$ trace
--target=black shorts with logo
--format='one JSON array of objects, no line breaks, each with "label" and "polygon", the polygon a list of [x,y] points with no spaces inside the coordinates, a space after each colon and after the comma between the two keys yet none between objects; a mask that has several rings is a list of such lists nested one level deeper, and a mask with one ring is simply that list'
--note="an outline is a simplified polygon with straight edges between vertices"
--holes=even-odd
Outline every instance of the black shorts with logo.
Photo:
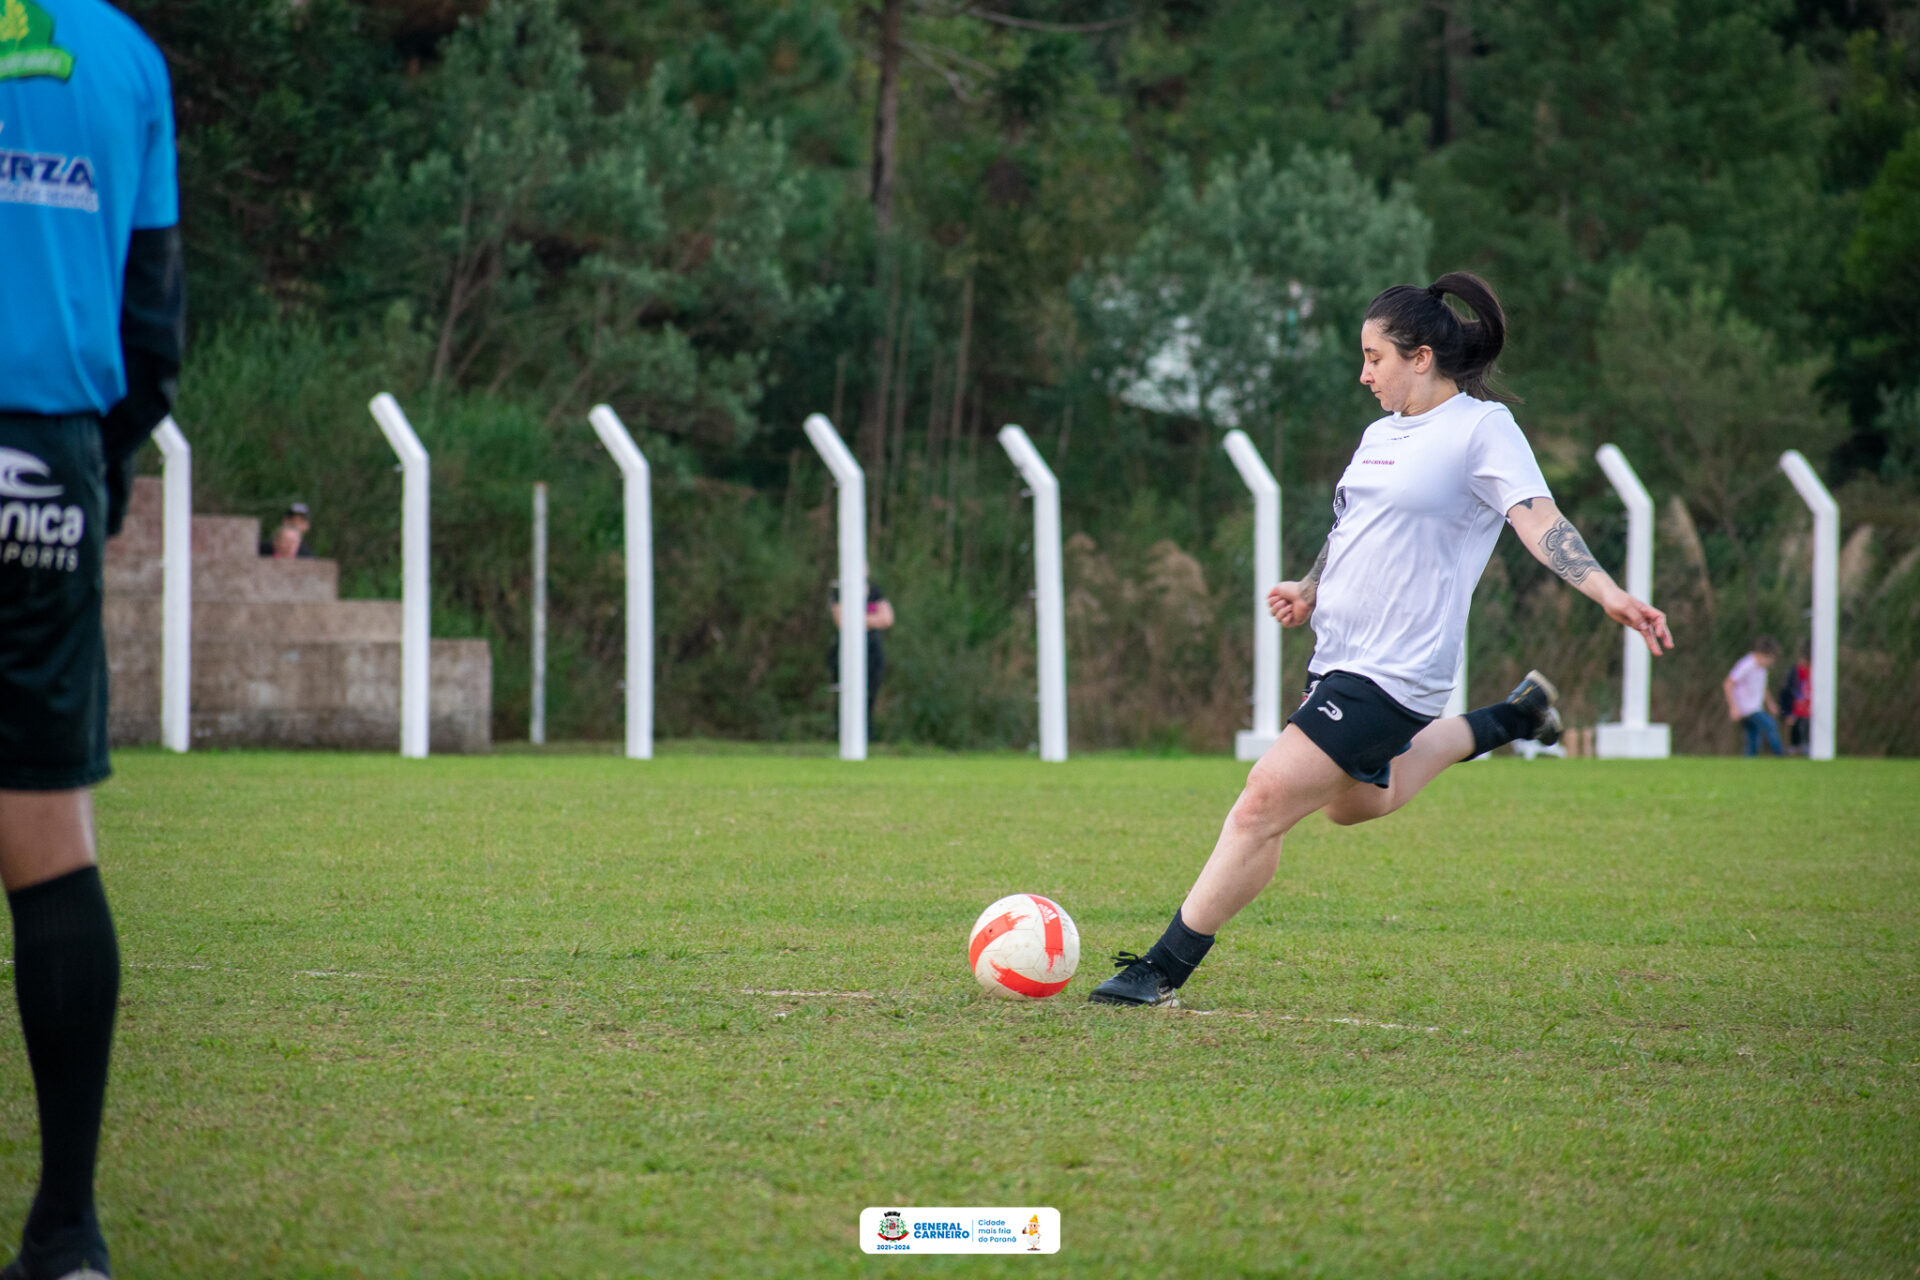
[{"label": "black shorts with logo", "polygon": [[93,785],[108,776],[107,725],[107,667],[102,621],[103,577],[107,501],[100,418],[91,414],[54,417],[0,411],[0,790],[67,790]]},{"label": "black shorts with logo", "polygon": [[1288,719],[1347,773],[1359,781],[1385,788],[1390,784],[1391,760],[1409,749],[1412,738],[1434,719],[1407,710],[1367,677],[1336,669],[1323,677],[1310,672],[1300,707]]}]

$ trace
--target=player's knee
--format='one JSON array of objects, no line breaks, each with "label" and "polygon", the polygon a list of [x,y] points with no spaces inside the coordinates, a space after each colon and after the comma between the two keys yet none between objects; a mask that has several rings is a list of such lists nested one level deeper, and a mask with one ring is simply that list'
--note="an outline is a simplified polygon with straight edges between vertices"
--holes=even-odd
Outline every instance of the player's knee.
[{"label": "player's knee", "polygon": [[1272,777],[1257,769],[1251,775],[1229,814],[1229,822],[1239,829],[1263,837],[1282,835],[1291,824],[1286,817],[1286,800],[1283,787]]},{"label": "player's knee", "polygon": [[1353,826],[1387,816],[1404,803],[1404,798],[1396,798],[1395,790],[1363,785],[1352,788],[1324,810],[1329,820],[1338,826]]}]

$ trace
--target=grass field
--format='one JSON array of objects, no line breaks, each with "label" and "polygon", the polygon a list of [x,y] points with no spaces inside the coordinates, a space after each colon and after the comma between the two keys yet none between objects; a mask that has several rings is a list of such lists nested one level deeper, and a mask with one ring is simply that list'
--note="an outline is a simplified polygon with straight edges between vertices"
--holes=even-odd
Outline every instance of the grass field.
[{"label": "grass field", "polygon": [[[1865,761],[1494,762],[1450,770],[1406,813],[1353,830],[1312,819],[1289,838],[1278,880],[1225,934],[1176,1014],[1086,1006],[1111,951],[1150,944],[1204,856],[1245,770],[1221,759],[926,757],[868,761],[681,753],[644,764],[587,755],[454,758],[124,753],[98,799],[104,861],[126,965],[101,1179],[102,1211],[121,1276],[832,1276],[864,1274],[1146,1276],[1920,1276],[1920,763]],[[965,933],[982,905],[1016,889],[1056,895],[1083,934],[1082,974],[1062,998],[1021,1007],[982,999],[965,967]],[[873,1259],[856,1250],[861,1207],[1022,1203],[1059,1207],[1064,1249],[1054,1257]],[[25,1058],[11,1013],[0,1021],[0,1219],[11,1234],[30,1196],[36,1149]]]}]

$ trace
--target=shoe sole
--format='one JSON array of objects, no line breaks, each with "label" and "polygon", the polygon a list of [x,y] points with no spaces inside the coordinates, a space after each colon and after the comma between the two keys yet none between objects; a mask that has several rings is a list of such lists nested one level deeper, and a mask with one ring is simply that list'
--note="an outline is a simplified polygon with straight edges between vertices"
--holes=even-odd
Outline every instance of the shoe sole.
[{"label": "shoe sole", "polygon": [[1557,709],[1549,707],[1545,721],[1533,740],[1543,746],[1550,747],[1555,745],[1562,736],[1562,723]]},{"label": "shoe sole", "polygon": [[1123,999],[1101,995],[1096,992],[1088,997],[1088,1004],[1101,1004],[1119,1007],[1145,1007],[1171,1009],[1181,1008],[1177,995],[1171,996],[1161,1001],[1144,1001]]},{"label": "shoe sole", "polygon": [[1536,669],[1530,669],[1523,681],[1536,683],[1546,693],[1548,705],[1541,727],[1532,740],[1543,746],[1554,746],[1562,735],[1562,724],[1557,708],[1558,692],[1555,684]]}]

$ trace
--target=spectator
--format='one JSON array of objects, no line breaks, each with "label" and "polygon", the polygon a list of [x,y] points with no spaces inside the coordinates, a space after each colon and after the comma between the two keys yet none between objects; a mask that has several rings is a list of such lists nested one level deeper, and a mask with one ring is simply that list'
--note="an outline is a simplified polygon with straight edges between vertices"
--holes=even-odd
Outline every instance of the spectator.
[{"label": "spectator", "polygon": [[1811,704],[1810,670],[1806,657],[1802,655],[1797,658],[1779,692],[1779,703],[1786,721],[1788,754],[1807,755],[1810,732]]},{"label": "spectator", "polygon": [[1728,701],[1730,719],[1742,727],[1745,737],[1743,755],[1756,756],[1763,741],[1771,754],[1778,756],[1784,754],[1777,727],[1778,706],[1767,688],[1767,673],[1780,654],[1780,645],[1770,636],[1762,635],[1755,643],[1752,649],[1735,664],[1722,686]]},{"label": "spectator", "polygon": [[[866,642],[867,724],[869,741],[874,737],[874,711],[885,664],[881,633],[894,625],[895,615],[891,605],[878,585],[868,581],[866,610]],[[838,630],[842,620],[839,589],[837,585],[831,591],[831,613],[837,634],[829,653],[830,668],[837,678],[839,667],[839,651]]]},{"label": "spectator", "polygon": [[261,557],[288,558],[312,558],[312,552],[305,542],[311,527],[309,508],[304,502],[295,502],[288,507],[274,532],[260,543],[259,553]]}]

